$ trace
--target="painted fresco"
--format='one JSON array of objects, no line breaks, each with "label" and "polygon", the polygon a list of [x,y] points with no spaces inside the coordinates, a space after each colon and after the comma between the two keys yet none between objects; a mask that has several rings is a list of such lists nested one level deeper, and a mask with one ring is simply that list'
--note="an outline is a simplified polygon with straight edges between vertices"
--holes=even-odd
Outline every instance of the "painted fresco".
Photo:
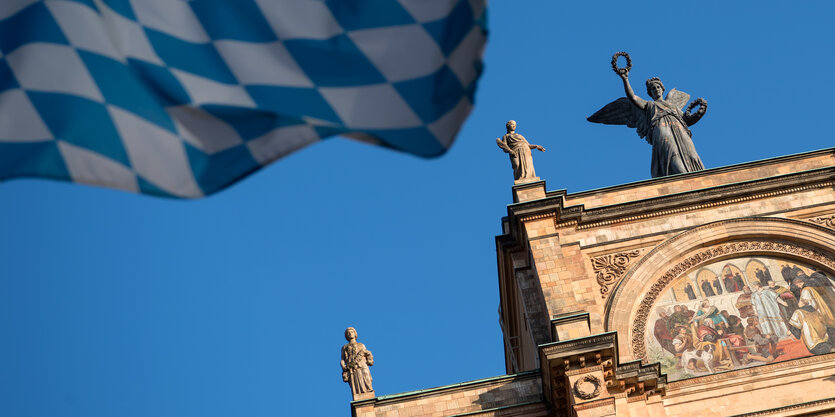
[{"label": "painted fresco", "polygon": [[662,369],[671,381],[833,352],[835,352],[835,280],[832,275],[809,266],[785,259],[756,257],[743,257],[718,262],[696,269],[673,282],[659,298],[648,322],[647,342],[649,362],[661,362]]}]

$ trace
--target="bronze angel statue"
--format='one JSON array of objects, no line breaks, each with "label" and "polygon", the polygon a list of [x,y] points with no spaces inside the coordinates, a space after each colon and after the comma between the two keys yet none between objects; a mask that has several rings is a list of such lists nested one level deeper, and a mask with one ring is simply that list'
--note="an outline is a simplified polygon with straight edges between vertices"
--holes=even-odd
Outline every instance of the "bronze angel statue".
[{"label": "bronze angel statue", "polygon": [[[653,178],[676,174],[703,170],[704,168],[692,142],[692,133],[688,127],[699,121],[706,112],[707,104],[704,99],[699,98],[693,101],[683,113],[682,108],[690,98],[689,94],[673,89],[667,93],[667,97],[663,99],[664,86],[659,78],[653,77],[646,81],[647,92],[653,100],[644,100],[635,94],[629,82],[628,73],[631,68],[631,60],[626,52],[619,52],[613,56],[612,67],[622,79],[626,95],[608,104],[588,118],[590,122],[614,125],[624,125],[637,130],[637,134],[652,145],[651,174]],[[627,59],[627,68],[617,68],[617,60],[620,55]],[[690,113],[696,105],[700,106],[696,113]]]}]

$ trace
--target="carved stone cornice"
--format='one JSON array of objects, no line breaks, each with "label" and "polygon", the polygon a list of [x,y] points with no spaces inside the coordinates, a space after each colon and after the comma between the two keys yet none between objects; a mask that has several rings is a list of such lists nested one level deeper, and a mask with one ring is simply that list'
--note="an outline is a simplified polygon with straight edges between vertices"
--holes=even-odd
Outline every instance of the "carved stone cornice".
[{"label": "carved stone cornice", "polygon": [[574,406],[574,409],[577,411],[592,409],[597,408],[608,405],[613,407],[615,402],[615,397],[610,397],[594,401],[592,401],[580,404]]},{"label": "carved stone cornice", "polygon": [[543,215],[553,216],[558,227],[574,226],[578,229],[588,229],[612,224],[673,214],[788,194],[835,185],[835,167],[826,167],[811,170],[730,184],[721,185],[697,190],[666,195],[635,201],[588,209],[583,205],[565,206],[565,201],[568,196],[565,190],[548,192],[546,198],[508,205],[508,216],[511,234],[516,238],[523,220],[538,218]]},{"label": "carved stone cornice", "polygon": [[515,416],[521,416],[544,412],[547,408],[543,402],[531,402],[517,405],[501,407],[490,409],[453,415],[449,417],[492,417]]},{"label": "carved stone cornice", "polygon": [[631,262],[641,254],[641,249],[636,249],[629,251],[599,256],[590,258],[591,265],[600,288],[601,297],[605,299],[609,294],[611,287],[615,285],[623,276],[627,270]]},{"label": "carved stone cornice", "polygon": [[746,240],[715,245],[699,251],[685,258],[666,271],[662,276],[655,281],[641,301],[636,315],[632,325],[632,352],[636,358],[647,359],[645,340],[645,334],[649,314],[658,297],[664,292],[670,283],[692,270],[706,263],[732,255],[746,254],[751,253],[762,254],[789,255],[827,266],[831,269],[835,269],[835,258],[816,249],[803,246],[790,242],[763,240]]},{"label": "carved stone cornice", "polygon": [[[671,390],[716,382],[726,382],[738,378],[742,378],[766,375],[771,372],[783,369],[792,369],[814,364],[833,361],[835,354],[831,354],[818,355],[802,358],[756,366],[751,368],[746,368],[714,374],[685,379],[680,380],[668,383],[667,387]],[[809,371],[799,371],[805,373]],[[749,380],[748,383],[753,382]]]},{"label": "carved stone cornice", "polygon": [[743,414],[739,414],[731,417],[747,417],[774,416],[799,415],[794,413],[789,413],[811,408],[827,407],[825,409],[812,411],[808,414],[804,413],[803,416],[819,416],[832,415],[833,408],[835,408],[835,397],[831,398],[803,403],[790,405],[782,407],[766,410]]},{"label": "carved stone cornice", "polygon": [[575,354],[581,352],[592,351],[609,347],[617,350],[616,338],[617,336],[615,332],[607,332],[586,337],[551,343],[539,346],[541,353],[545,355],[545,360],[549,356],[568,353]]},{"label": "carved stone cornice", "polygon": [[[617,396],[627,398],[657,394],[664,395],[667,376],[661,373],[659,364],[646,365],[637,360],[619,365],[617,333],[607,332],[586,337],[557,342],[539,346],[542,368],[543,392],[554,411],[559,415],[568,414],[572,402],[577,406],[577,400],[571,400],[570,397],[578,397],[580,402],[595,399],[593,403]],[[591,376],[598,382],[591,391],[582,387],[584,381],[589,382]],[[606,390],[604,395],[599,387],[605,383]],[[576,379],[574,384],[569,384],[569,379]]]},{"label": "carved stone cornice", "polygon": [[808,219],[806,220],[812,223],[816,224],[833,229],[835,229],[835,215],[830,215],[828,216],[821,216]]},{"label": "carved stone cornice", "polygon": [[835,185],[835,167],[827,167],[813,170],[732,184],[725,185],[620,204],[583,211],[583,221],[577,229],[585,229],[603,226],[619,222],[631,221],[730,204],[783,195]]}]

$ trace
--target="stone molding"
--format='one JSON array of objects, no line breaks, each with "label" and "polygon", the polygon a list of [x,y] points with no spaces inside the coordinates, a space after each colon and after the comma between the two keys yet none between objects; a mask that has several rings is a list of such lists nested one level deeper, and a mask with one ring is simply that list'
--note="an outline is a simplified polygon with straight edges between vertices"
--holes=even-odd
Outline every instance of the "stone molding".
[{"label": "stone molding", "polygon": [[527,222],[529,221],[542,219],[551,217],[555,219],[556,219],[556,213],[552,212],[550,213],[546,213],[535,215],[528,216],[520,218],[521,223],[522,222]]},{"label": "stone molding", "polygon": [[[808,416],[816,416],[832,415],[833,410],[835,410],[835,397],[831,398],[786,406],[777,408],[732,416],[733,417],[746,417],[769,416],[785,416],[787,412],[794,411],[799,411],[810,408],[814,408],[824,406],[831,406],[824,409],[812,411],[810,414],[802,414]],[[795,415],[793,412],[791,415]]]},{"label": "stone molding", "polygon": [[507,384],[535,381],[540,380],[540,370],[533,370],[515,374],[505,375],[453,384],[449,385],[396,394],[379,396],[374,399],[352,402],[352,405],[356,404],[360,405],[371,404],[375,404],[375,406],[392,405],[400,402],[415,401],[428,397],[435,396],[440,393],[449,394],[481,389],[489,387]]},{"label": "stone molding", "polygon": [[[792,175],[791,182],[788,178],[780,177],[750,181],[744,183],[721,186],[722,191],[718,192],[712,188],[684,193],[678,195],[658,197],[651,200],[663,200],[668,206],[677,203],[685,203],[679,207],[671,208],[656,207],[653,211],[653,205],[660,206],[649,202],[640,201],[586,211],[586,219],[592,221],[578,226],[580,230],[604,226],[616,223],[632,221],[731,204],[735,204],[747,201],[795,193],[808,190],[833,186],[835,181],[825,181],[815,183],[815,178],[819,180],[823,171],[828,180],[835,172],[835,168],[824,168],[808,172],[804,172]],[[810,183],[804,184],[793,187],[785,188],[787,182],[805,183],[807,179]],[[614,218],[600,221],[593,221],[595,217],[607,217],[614,214]],[[773,184],[784,184],[779,188],[774,190]],[[714,200],[705,202],[703,200]]]},{"label": "stone molding", "polygon": [[585,374],[592,372],[604,372],[604,368],[602,364],[601,365],[587,366],[586,368],[572,369],[565,372],[565,375],[569,377],[574,376]]},{"label": "stone molding", "polygon": [[452,415],[449,417],[488,417],[521,416],[526,416],[534,413],[546,411],[547,409],[543,402],[530,402],[516,405],[495,408]]},{"label": "stone molding", "polygon": [[541,352],[546,355],[552,355],[582,348],[586,349],[607,346],[615,339],[616,335],[612,331],[583,338],[557,342],[540,346]]},{"label": "stone molding", "polygon": [[605,398],[580,404],[574,406],[574,409],[578,411],[591,409],[598,408],[604,406],[614,406],[616,397],[612,396],[614,397]]},{"label": "stone molding", "polygon": [[618,282],[623,276],[634,259],[641,255],[641,249],[635,249],[629,251],[599,256],[590,258],[592,269],[594,271],[597,282],[600,287],[601,298],[605,299],[609,294],[610,288]]},{"label": "stone molding", "polygon": [[508,217],[510,224],[510,234],[516,237],[523,220],[553,216],[557,227],[575,226],[579,230],[588,229],[618,223],[674,214],[701,209],[806,191],[835,185],[835,167],[825,167],[800,172],[689,191],[595,208],[586,209],[584,205],[565,206],[565,199],[569,197],[565,190],[550,192],[542,199],[508,205]]},{"label": "stone molding", "polygon": [[757,168],[780,163],[784,163],[829,155],[830,156],[835,155],[835,148],[827,148],[812,151],[747,162],[702,170],[688,173],[678,174],[674,176],[669,176],[647,179],[629,183],[610,186],[597,189],[583,191],[573,194],[573,197],[586,197],[594,194],[620,192],[627,190],[639,188],[652,184],[662,184],[676,182],[689,178],[710,176],[714,174],[721,174],[744,171],[753,168]]},{"label": "stone molding", "polygon": [[767,364],[754,367],[730,371],[725,372],[680,380],[668,383],[667,387],[670,392],[681,388],[710,383],[727,381],[731,379],[742,377],[747,377],[766,374],[773,371],[795,368],[813,364],[831,361],[835,358],[835,354],[825,354],[812,356],[780,362]]},{"label": "stone molding", "polygon": [[828,228],[835,229],[835,215],[828,216],[821,216],[808,219],[806,220],[808,221]]}]

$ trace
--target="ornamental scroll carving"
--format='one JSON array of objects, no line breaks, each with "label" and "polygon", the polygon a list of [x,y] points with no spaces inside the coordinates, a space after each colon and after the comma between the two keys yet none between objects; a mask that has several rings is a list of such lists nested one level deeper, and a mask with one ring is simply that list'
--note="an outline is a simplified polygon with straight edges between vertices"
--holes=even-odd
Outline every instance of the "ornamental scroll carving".
[{"label": "ornamental scroll carving", "polygon": [[831,215],[827,216],[823,216],[807,219],[807,221],[826,227],[830,228],[835,229],[835,215]]},{"label": "ornamental scroll carving", "polygon": [[595,257],[590,259],[591,263],[597,282],[600,286],[601,297],[605,298],[609,295],[611,287],[615,284],[622,278],[632,261],[640,255],[641,250],[639,249],[629,251]]},{"label": "ornamental scroll carving", "polygon": [[641,302],[632,325],[632,337],[631,341],[634,357],[647,360],[645,336],[649,314],[657,299],[667,288],[669,284],[691,270],[710,261],[723,259],[729,255],[749,253],[760,253],[787,254],[814,262],[825,266],[831,269],[835,269],[835,258],[817,250],[787,242],[773,241],[756,241],[734,242],[716,245],[700,251],[682,260],[664,273],[651,287]]}]

